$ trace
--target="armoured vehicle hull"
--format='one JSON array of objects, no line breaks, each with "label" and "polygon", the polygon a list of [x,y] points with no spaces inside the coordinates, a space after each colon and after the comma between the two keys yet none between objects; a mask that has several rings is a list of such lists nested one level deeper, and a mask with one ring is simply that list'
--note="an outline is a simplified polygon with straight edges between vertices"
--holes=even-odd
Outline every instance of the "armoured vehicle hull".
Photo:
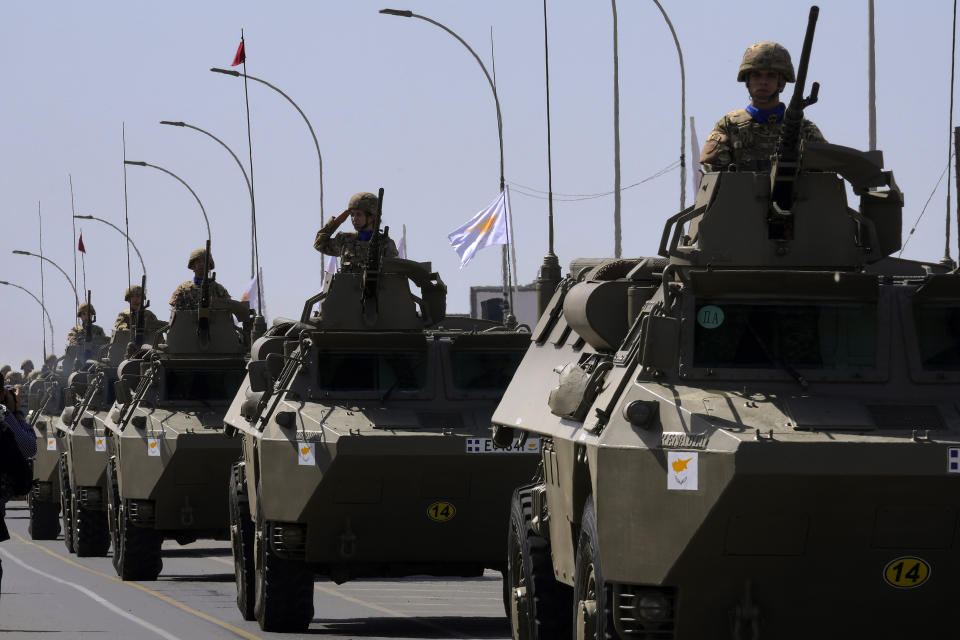
[{"label": "armoured vehicle hull", "polygon": [[[480,575],[485,568],[504,569],[505,548],[501,538],[510,488],[531,475],[536,464],[537,439],[509,449],[496,449],[488,435],[491,413],[525,349],[530,335],[490,323],[474,322],[464,329],[443,328],[445,288],[428,264],[386,259],[375,274],[380,284],[369,295],[364,285],[373,276],[347,271],[337,273],[322,300],[319,315],[308,315],[316,298],[308,301],[300,322],[279,322],[253,346],[248,376],[223,421],[244,439],[244,459],[235,469],[231,491],[232,533],[239,608],[247,620],[256,618],[264,630],[304,630],[313,618],[312,592],[315,574],[326,576],[338,583],[362,576]],[[407,278],[421,286],[422,299],[411,296]]]}]

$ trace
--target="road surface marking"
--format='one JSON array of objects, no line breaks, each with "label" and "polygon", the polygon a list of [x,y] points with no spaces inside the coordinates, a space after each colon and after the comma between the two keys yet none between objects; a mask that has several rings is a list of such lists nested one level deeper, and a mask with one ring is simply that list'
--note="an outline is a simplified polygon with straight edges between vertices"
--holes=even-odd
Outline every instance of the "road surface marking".
[{"label": "road surface marking", "polygon": [[0,553],[6,558],[26,570],[58,583],[74,588],[116,614],[127,619],[168,640],[181,640],[178,637],[156,626],[151,623],[116,606],[90,589],[35,568],[22,561],[5,549],[0,549]]},{"label": "road surface marking", "polygon": [[17,533],[11,531],[10,533],[19,540],[61,560],[66,563],[105,578],[140,590],[184,611],[214,624],[248,640],[261,640],[259,636],[254,635],[240,628],[190,607],[168,596],[137,583],[129,581],[124,581],[117,577],[95,570],[23,537]]}]

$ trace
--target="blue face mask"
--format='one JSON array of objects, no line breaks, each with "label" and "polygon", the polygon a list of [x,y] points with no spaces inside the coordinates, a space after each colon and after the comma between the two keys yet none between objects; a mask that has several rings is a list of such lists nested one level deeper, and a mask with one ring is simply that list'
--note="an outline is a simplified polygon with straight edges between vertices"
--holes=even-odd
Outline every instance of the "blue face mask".
[{"label": "blue face mask", "polygon": [[746,110],[751,116],[753,120],[761,124],[776,123],[781,122],[784,116],[786,107],[782,102],[772,109],[760,109],[751,105],[746,106]]},{"label": "blue face mask", "polygon": [[365,231],[360,231],[357,233],[359,241],[370,241],[373,235],[373,230],[367,230]]},{"label": "blue face mask", "polygon": [[198,285],[199,285],[202,283],[203,279],[204,278],[200,277],[195,276],[193,279],[194,283]]}]

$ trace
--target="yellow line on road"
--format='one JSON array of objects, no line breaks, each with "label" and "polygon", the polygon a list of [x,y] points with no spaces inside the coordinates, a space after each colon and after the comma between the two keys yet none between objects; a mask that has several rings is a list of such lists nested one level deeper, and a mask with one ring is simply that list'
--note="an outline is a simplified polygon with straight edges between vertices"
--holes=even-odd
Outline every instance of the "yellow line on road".
[{"label": "yellow line on road", "polygon": [[9,532],[19,540],[36,548],[68,564],[85,570],[99,576],[140,590],[190,614],[205,620],[248,640],[261,640],[259,636],[254,635],[240,628],[190,607],[170,597],[135,582],[123,581],[119,577],[110,575],[88,567],[70,558],[53,551],[22,536],[15,532]]},{"label": "yellow line on road", "polygon": [[[422,620],[413,615],[398,611],[356,598],[345,594],[338,590],[315,583],[314,586],[315,590],[337,597],[349,602],[392,616],[409,620],[422,626],[447,634],[453,634],[453,637],[464,638],[471,637],[436,624]],[[221,558],[209,558],[213,560],[233,566],[233,562],[225,560]]]}]

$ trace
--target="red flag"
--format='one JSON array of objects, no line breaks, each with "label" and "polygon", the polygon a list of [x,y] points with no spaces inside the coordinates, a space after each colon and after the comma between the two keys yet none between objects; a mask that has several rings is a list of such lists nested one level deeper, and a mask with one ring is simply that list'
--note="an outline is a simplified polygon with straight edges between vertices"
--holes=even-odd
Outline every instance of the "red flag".
[{"label": "red flag", "polygon": [[240,64],[245,62],[245,45],[242,39],[238,48],[232,63],[231,62],[231,66],[236,66]]},{"label": "red flag", "polygon": [[78,247],[78,251],[79,251],[85,254],[86,252],[82,237],[82,231],[79,237]]}]

